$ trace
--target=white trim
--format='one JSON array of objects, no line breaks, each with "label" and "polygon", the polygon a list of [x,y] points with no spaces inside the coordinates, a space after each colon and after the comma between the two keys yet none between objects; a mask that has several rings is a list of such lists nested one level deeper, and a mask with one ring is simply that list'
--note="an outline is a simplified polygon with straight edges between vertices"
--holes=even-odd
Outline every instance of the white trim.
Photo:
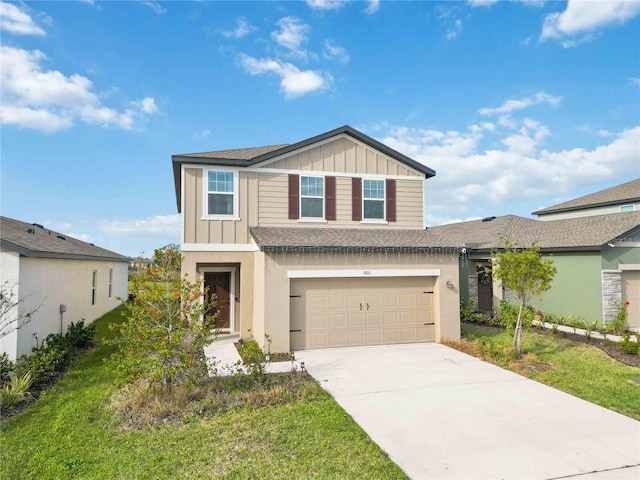
[{"label": "white trim", "polygon": [[181,245],[184,244],[185,238],[185,211],[186,207],[185,202],[185,181],[186,183],[185,177],[186,169],[185,165],[181,165],[181,196],[180,200],[181,204],[180,203],[181,225],[181,234],[180,241]]},{"label": "white trim", "polygon": [[[635,211],[635,204],[625,204],[619,206],[619,212],[622,213],[631,212]],[[626,208],[628,207],[632,207],[630,209]]]},{"label": "white trim", "polygon": [[[230,277],[229,300],[230,304],[229,317],[229,333],[235,333],[235,283],[236,267],[200,267],[198,270],[202,280],[201,287],[201,292],[204,296],[204,273],[230,273]],[[222,332],[226,332],[225,328]]]},{"label": "white trim", "polygon": [[287,270],[287,278],[293,279],[298,278],[338,278],[371,277],[406,277],[441,276],[441,269],[363,269],[353,270]]},{"label": "white trim", "polygon": [[[236,168],[212,166],[203,168],[203,214],[201,218],[203,220],[225,220],[238,221],[240,220],[239,211],[239,170]],[[208,194],[210,193],[208,190],[208,172],[212,172],[219,171],[230,171],[234,173],[233,209],[233,214],[229,215],[223,214],[208,215]],[[218,192],[222,194],[228,194],[228,192]]]},{"label": "white trim", "polygon": [[362,224],[374,224],[387,225],[390,223],[389,222],[383,219],[364,219],[359,222]]},{"label": "white trim", "polygon": [[256,244],[231,244],[209,243],[183,243],[181,246],[181,251],[186,252],[251,252],[260,250]]},{"label": "white trim", "polygon": [[[326,186],[325,177],[320,175],[307,175],[299,174],[299,194],[298,196],[300,219],[304,221],[325,221],[325,206]],[[311,196],[307,195],[303,196],[302,191],[302,177],[309,178],[322,178],[322,190],[323,194],[321,197],[315,196]],[[303,198],[314,199],[321,199],[322,203],[322,213],[321,217],[306,217],[302,216],[302,202]]]},{"label": "white trim", "polygon": [[321,171],[293,169],[260,168],[255,166],[247,167],[230,167],[213,165],[191,164],[183,164],[182,168],[199,169],[205,170],[209,169],[213,170],[234,169],[244,172],[257,173],[286,175],[291,174],[295,174],[302,175],[308,173],[317,176],[328,176],[354,178],[389,179],[417,181],[425,181],[426,179],[422,176],[387,175],[381,174],[367,174],[351,172]]},{"label": "white trim", "polygon": [[617,268],[621,271],[636,271],[640,270],[640,264],[619,264]]},{"label": "white trim", "polygon": [[299,224],[300,223],[323,223],[325,224],[329,222],[323,218],[306,217],[302,217],[298,219]]}]

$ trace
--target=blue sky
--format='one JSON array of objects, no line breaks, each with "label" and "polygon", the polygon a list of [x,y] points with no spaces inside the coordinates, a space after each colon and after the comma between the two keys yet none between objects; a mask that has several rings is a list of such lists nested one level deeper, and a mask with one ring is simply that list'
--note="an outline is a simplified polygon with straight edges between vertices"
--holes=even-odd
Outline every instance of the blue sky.
[{"label": "blue sky", "polygon": [[530,215],[533,210],[640,177],[640,1],[576,2],[512,1],[426,2],[312,2],[0,2],[1,56],[1,214],[41,224],[127,255],[146,253],[180,238],[180,219],[177,213],[170,158],[172,154],[295,142],[348,124],[437,170],[437,176],[427,181],[426,225],[504,214]]}]

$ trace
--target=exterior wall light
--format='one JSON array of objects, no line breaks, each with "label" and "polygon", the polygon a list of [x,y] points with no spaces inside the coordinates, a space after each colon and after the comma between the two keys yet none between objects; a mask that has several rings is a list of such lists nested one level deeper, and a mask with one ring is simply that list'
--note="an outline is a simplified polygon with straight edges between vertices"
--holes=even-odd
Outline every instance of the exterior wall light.
[{"label": "exterior wall light", "polygon": [[448,288],[453,288],[454,286],[453,284],[449,279],[446,283],[446,284]]}]

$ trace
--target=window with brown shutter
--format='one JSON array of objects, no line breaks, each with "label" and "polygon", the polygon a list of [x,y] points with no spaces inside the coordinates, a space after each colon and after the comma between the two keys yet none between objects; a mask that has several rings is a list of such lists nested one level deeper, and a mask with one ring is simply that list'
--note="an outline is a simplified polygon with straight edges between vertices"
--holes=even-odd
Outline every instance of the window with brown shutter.
[{"label": "window with brown shutter", "polygon": [[386,179],[385,189],[386,191],[386,220],[389,222],[396,222],[396,179]]},{"label": "window with brown shutter", "polygon": [[336,177],[328,176],[325,179],[325,219],[329,221],[332,220],[336,220]]},{"label": "window with brown shutter", "polygon": [[362,179],[354,177],[352,179],[352,221],[362,221]]},{"label": "window with brown shutter", "polygon": [[299,175],[293,174],[288,174],[288,219],[299,219]]}]

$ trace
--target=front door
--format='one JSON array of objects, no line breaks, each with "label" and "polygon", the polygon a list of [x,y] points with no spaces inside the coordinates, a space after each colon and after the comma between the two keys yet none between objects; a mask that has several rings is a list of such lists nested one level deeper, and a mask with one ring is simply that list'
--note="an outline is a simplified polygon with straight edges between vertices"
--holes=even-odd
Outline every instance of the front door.
[{"label": "front door", "polygon": [[231,317],[230,292],[231,272],[206,272],[204,275],[204,285],[208,290],[208,295],[215,295],[216,305],[213,313],[217,313],[214,325],[216,329],[230,329],[231,325],[230,321]]},{"label": "front door", "polygon": [[477,266],[478,290],[478,305],[477,309],[479,312],[488,313],[492,312],[493,308],[493,283],[491,270],[484,266]]}]

